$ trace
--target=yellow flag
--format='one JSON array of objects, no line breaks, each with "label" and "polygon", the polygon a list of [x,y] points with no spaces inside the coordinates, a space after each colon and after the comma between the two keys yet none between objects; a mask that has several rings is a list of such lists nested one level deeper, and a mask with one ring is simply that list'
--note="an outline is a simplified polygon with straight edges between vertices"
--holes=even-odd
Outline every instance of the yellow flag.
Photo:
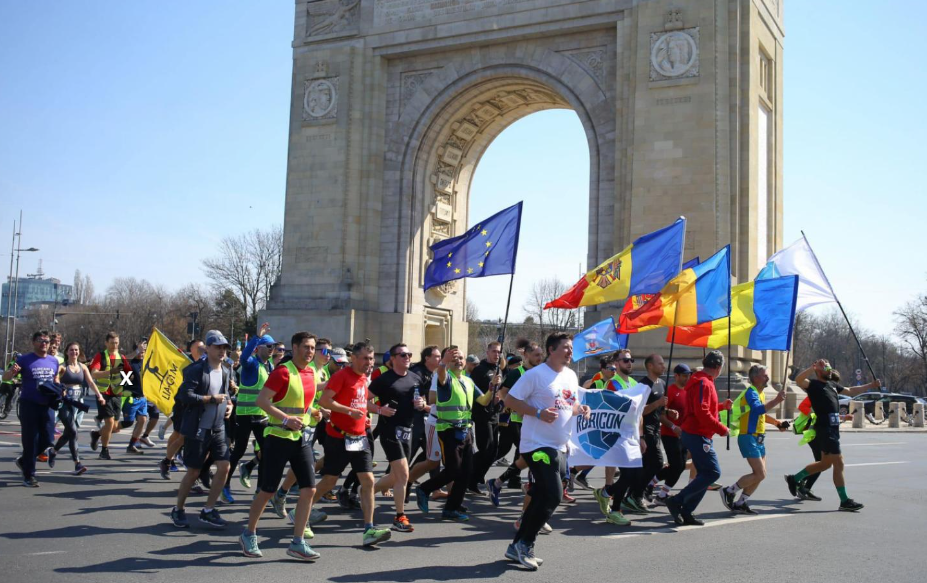
[{"label": "yellow flag", "polygon": [[151,334],[143,363],[142,376],[143,392],[148,401],[154,403],[163,414],[170,415],[173,408],[174,398],[183,380],[182,370],[193,361],[184,354],[165,336],[156,327]]}]

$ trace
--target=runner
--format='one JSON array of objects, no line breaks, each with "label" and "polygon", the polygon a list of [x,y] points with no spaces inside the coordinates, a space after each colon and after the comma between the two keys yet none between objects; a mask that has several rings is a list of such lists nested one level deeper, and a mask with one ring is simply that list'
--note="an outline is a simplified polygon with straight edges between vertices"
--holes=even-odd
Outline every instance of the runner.
[{"label": "runner", "polygon": [[717,350],[712,350],[702,359],[703,369],[692,375],[685,388],[685,408],[686,414],[681,425],[681,442],[691,454],[698,476],[676,495],[666,499],[666,506],[677,525],[695,525],[700,526],[705,523],[694,516],[694,512],[710,485],[719,479],[721,473],[717,456],[712,443],[712,437],[717,434],[723,437],[728,433],[727,427],[718,420],[718,409],[730,409],[730,400],[719,406],[714,380],[720,374],[724,364],[723,354]]},{"label": "runner", "polygon": [[366,429],[369,396],[367,391],[368,379],[367,375],[375,360],[374,347],[367,341],[361,341],[352,346],[351,366],[340,370],[331,377],[320,401],[320,406],[331,411],[324,442],[325,456],[323,475],[313,498],[314,504],[326,493],[331,490],[346,467],[350,464],[360,483],[360,493],[364,525],[363,546],[371,546],[390,539],[390,529],[378,529],[374,524],[375,499],[371,449]]},{"label": "runner", "polygon": [[604,389],[608,383],[614,376],[618,370],[617,366],[618,358],[616,354],[602,356],[599,361],[600,365],[600,369],[598,373],[584,383],[583,387],[589,389]]},{"label": "runner", "polygon": [[[184,407],[175,397],[170,423],[174,429],[169,437],[164,459],[159,462],[159,471],[164,480],[170,479],[170,472],[180,471],[174,462],[174,458],[180,451],[184,444],[184,437],[179,429]],[[206,348],[202,341],[197,338],[187,343],[187,354],[194,363],[205,359],[207,355]],[[163,439],[162,435],[159,431],[159,435]]]},{"label": "runner", "polygon": [[[421,396],[423,400],[427,399],[426,387],[430,388],[433,374],[437,369],[441,359],[440,350],[436,345],[425,346],[420,355],[420,361],[412,366],[410,370],[418,374],[421,379]],[[415,459],[415,464],[427,457],[428,451],[427,447],[426,422],[430,409],[426,401],[421,408],[416,410],[413,416],[413,426],[412,445],[410,457]],[[412,489],[410,480],[410,485],[406,490],[406,502],[408,502]],[[422,449],[422,456],[417,458],[418,449]]]},{"label": "runner", "polygon": [[582,414],[588,418],[590,411],[588,407],[580,405],[577,399],[579,387],[577,376],[568,366],[572,359],[572,339],[567,333],[553,333],[546,340],[546,362],[526,372],[514,385],[505,398],[505,406],[524,417],[519,449],[527,461],[533,478],[530,503],[524,513],[524,517],[512,543],[506,548],[505,557],[519,562],[530,570],[537,570],[541,561],[535,556],[534,547],[537,535],[559,505],[563,492],[561,476],[566,470],[566,453],[573,426],[572,415]]},{"label": "runner", "polygon": [[666,488],[660,490],[654,498],[655,504],[664,505],[670,489],[674,487],[685,470],[687,453],[680,440],[681,428],[677,424],[685,417],[685,387],[692,373],[690,367],[683,362],[673,367],[674,381],[667,389],[666,395],[667,401],[664,413],[661,417],[660,437],[666,456],[668,464],[658,472],[657,479],[663,482]]},{"label": "runner", "polygon": [[183,380],[175,399],[184,406],[181,421],[181,430],[184,437],[184,460],[187,470],[178,488],[176,504],[169,513],[172,521],[177,528],[189,528],[184,506],[189,493],[200,474],[207,456],[211,456],[217,471],[211,485],[205,505],[199,516],[199,521],[215,528],[224,528],[227,523],[215,508],[229,470],[228,439],[225,428],[225,420],[231,416],[232,408],[229,397],[231,371],[223,363],[230,344],[218,330],[211,330],[206,333],[206,359],[196,361],[183,369]]},{"label": "runner", "polygon": [[38,488],[39,484],[35,477],[35,467],[37,455],[48,451],[54,443],[54,412],[49,406],[49,399],[39,391],[39,385],[47,381],[55,381],[59,366],[57,359],[47,354],[50,340],[48,331],[42,330],[32,334],[33,352],[19,357],[13,365],[5,371],[2,377],[3,381],[9,381],[20,373],[22,381],[19,410],[23,453],[15,462],[23,476],[23,486]]},{"label": "runner", "polygon": [[122,383],[123,373],[128,376],[132,370],[129,364],[129,360],[119,349],[119,334],[114,331],[109,331],[105,336],[106,349],[102,352],[95,355],[89,367],[93,378],[104,396],[104,403],[98,406],[98,419],[101,419],[103,424],[100,430],[91,431],[91,449],[97,451],[98,443],[102,444],[99,459],[110,460],[109,445],[112,434],[118,432],[121,428],[119,421],[122,408],[122,394],[124,387]]},{"label": "runner", "polygon": [[[788,427],[781,428],[780,423],[765,412],[775,407],[785,399],[786,393],[784,387],[769,403],[765,402],[764,389],[768,386],[769,378],[766,367],[762,365],[754,365],[747,371],[751,385],[734,400],[730,412],[732,424],[737,423],[739,427],[737,441],[741,454],[747,461],[751,469],[751,473],[743,476],[730,486],[723,488],[719,491],[725,507],[735,513],[748,514],[758,514],[746,503],[766,476],[766,450],[765,445],[766,423],[770,423],[785,431]],[[735,503],[736,492],[742,489],[743,493]]]},{"label": "runner", "polygon": [[[126,453],[141,454],[145,452],[139,447],[143,433],[148,425],[148,402],[144,395],[141,375],[142,371],[142,365],[147,347],[148,339],[143,337],[133,347],[134,353],[128,364],[131,370],[130,382],[124,384],[124,389],[122,395],[122,408],[123,418],[122,427],[127,428],[134,426],[133,432]],[[153,441],[148,443],[153,446]]]},{"label": "runner", "polygon": [[[299,486],[299,498],[293,517],[294,528],[292,540],[286,554],[304,561],[314,561],[321,556],[307,544],[305,538],[313,538],[314,534],[307,525],[315,492],[315,474],[311,442],[303,432],[309,423],[309,411],[315,396],[315,374],[310,364],[316,348],[316,336],[308,332],[297,332],[291,339],[292,359],[274,370],[263,384],[255,403],[270,417],[262,444],[263,459],[261,463],[260,488],[251,505],[247,525],[238,540],[246,557],[263,557],[257,542],[256,531],[257,524],[268,502],[274,495],[288,462]],[[271,341],[260,345],[267,348],[273,345]],[[260,330],[266,332],[266,323]]]},{"label": "runner", "polygon": [[651,387],[651,391],[643,410],[642,422],[643,428],[642,439],[646,444],[643,454],[643,462],[638,482],[632,486],[630,496],[624,503],[633,513],[647,514],[648,510],[644,498],[652,495],[652,488],[651,483],[663,466],[664,461],[661,449],[660,434],[661,422],[667,403],[665,383],[662,377],[666,368],[663,358],[658,354],[650,354],[645,359],[644,363],[647,374],[640,382]]},{"label": "runner", "polygon": [[[472,472],[468,472],[469,477],[468,490],[475,495],[484,495],[479,486],[485,481],[485,476],[497,458],[499,425],[500,397],[496,396],[484,406],[478,403],[473,405],[472,424],[477,452],[474,456]],[[496,394],[502,383],[503,377],[500,371],[501,343],[494,341],[488,344],[485,357],[468,375],[482,394]]]},{"label": "runner", "polygon": [[[98,403],[104,403],[104,399],[93,380],[90,372],[86,365],[80,362],[81,358],[81,348],[78,342],[70,342],[65,349],[66,365],[59,368],[57,379],[66,389],[65,396],[74,401],[82,401],[83,389],[85,384],[92,390]],[[77,442],[76,408],[64,401],[59,410],[59,416],[65,429],[49,455],[49,466],[53,468],[55,455],[67,443],[75,466],[74,475],[81,475],[87,471],[86,467],[79,461]]]},{"label": "runner", "polygon": [[826,359],[819,359],[809,368],[799,374],[794,382],[807,393],[816,417],[814,440],[823,455],[821,460],[807,466],[797,474],[785,476],[790,494],[797,496],[801,492],[806,498],[809,487],[804,482],[809,476],[821,473],[829,468],[833,468],[833,480],[840,499],[839,511],[859,511],[865,506],[848,497],[845,486],[844,463],[840,445],[840,436],[839,431],[840,417],[838,393],[852,397],[870,390],[878,389],[882,386],[880,380],[876,379],[869,383],[848,389],[839,385],[840,374],[832,368]]}]

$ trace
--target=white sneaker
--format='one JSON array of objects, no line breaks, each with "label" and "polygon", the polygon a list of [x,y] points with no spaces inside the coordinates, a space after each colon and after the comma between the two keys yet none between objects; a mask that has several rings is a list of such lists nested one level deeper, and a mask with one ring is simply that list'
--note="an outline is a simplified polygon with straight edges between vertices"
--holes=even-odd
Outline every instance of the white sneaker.
[{"label": "white sneaker", "polygon": [[142,436],[139,440],[140,443],[150,448],[155,447],[155,443],[148,437],[146,436]]},{"label": "white sneaker", "polygon": [[545,523],[541,528],[539,532],[541,534],[548,534],[552,533],[554,529],[547,523]]},{"label": "white sneaker", "polygon": [[158,429],[158,436],[160,440],[164,440],[166,431],[167,428],[166,423],[161,423]]}]

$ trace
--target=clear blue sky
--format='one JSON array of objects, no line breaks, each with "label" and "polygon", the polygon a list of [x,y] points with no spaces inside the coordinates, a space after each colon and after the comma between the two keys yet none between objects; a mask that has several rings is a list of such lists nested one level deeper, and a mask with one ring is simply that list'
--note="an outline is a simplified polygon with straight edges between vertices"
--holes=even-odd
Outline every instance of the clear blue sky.
[{"label": "clear blue sky", "polygon": [[[20,207],[26,211],[23,245],[40,247],[46,273],[70,283],[75,268],[92,275],[99,292],[117,276],[137,276],[175,288],[189,281],[203,281],[200,260],[211,255],[220,237],[282,221],[291,76],[293,0],[264,1],[60,2],[0,0],[0,252]],[[927,30],[915,1],[895,1],[886,10],[834,0],[786,1],[785,120],[785,240],[790,243],[804,228],[845,306],[867,328],[887,334],[893,328],[891,311],[927,287],[927,260],[924,255],[925,184],[916,172],[923,166],[925,122],[919,106],[927,89],[920,49]],[[526,199],[525,222],[513,308],[517,318],[537,265],[572,284],[586,255],[588,148],[578,120],[571,111],[550,111],[528,116],[504,132],[491,146],[478,167],[470,214],[475,220],[517,200]],[[502,314],[507,281],[502,277],[471,282],[470,291],[485,318]],[[552,229],[576,234],[551,257],[546,236]],[[38,257],[24,257],[23,272],[33,272]]]}]

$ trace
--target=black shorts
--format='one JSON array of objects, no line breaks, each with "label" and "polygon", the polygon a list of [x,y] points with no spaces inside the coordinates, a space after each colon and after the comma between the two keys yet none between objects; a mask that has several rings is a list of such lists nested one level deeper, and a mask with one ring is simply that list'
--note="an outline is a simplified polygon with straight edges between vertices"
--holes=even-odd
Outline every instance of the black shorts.
[{"label": "black shorts", "polygon": [[359,451],[352,452],[345,450],[345,438],[336,438],[326,434],[324,446],[324,461],[322,475],[340,476],[348,465],[357,473],[369,473],[373,471],[372,458],[369,439],[369,435],[365,437],[365,448]]},{"label": "black shorts", "polygon": [[150,420],[155,420],[160,418],[160,412],[158,408],[154,403],[149,400],[147,406],[147,413]]},{"label": "black shorts", "polygon": [[199,432],[196,438],[185,436],[183,447],[183,464],[189,468],[201,469],[205,462],[207,454],[211,454],[211,459],[213,463],[221,461],[229,461],[230,457],[227,435],[224,428],[220,429],[202,432],[202,439]]},{"label": "black shorts", "polygon": [[380,433],[380,442],[388,462],[396,461],[404,458],[408,460],[411,455],[412,434],[413,430],[412,428],[382,426]]},{"label": "black shorts", "polygon": [[287,462],[295,475],[300,489],[315,487],[315,478],[314,463],[311,443],[304,437],[298,440],[292,440],[272,435],[266,435],[261,451],[262,455],[261,464],[260,487],[263,492],[268,493],[276,492],[280,484]]},{"label": "black shorts", "polygon": [[118,421],[120,418],[122,410],[122,404],[121,395],[113,395],[103,394],[104,403],[102,405],[98,403],[98,419],[105,419],[112,418]]},{"label": "black shorts", "polygon": [[841,455],[839,427],[821,426],[815,428],[816,434],[813,441],[816,447],[819,448],[822,454],[837,455]]}]

